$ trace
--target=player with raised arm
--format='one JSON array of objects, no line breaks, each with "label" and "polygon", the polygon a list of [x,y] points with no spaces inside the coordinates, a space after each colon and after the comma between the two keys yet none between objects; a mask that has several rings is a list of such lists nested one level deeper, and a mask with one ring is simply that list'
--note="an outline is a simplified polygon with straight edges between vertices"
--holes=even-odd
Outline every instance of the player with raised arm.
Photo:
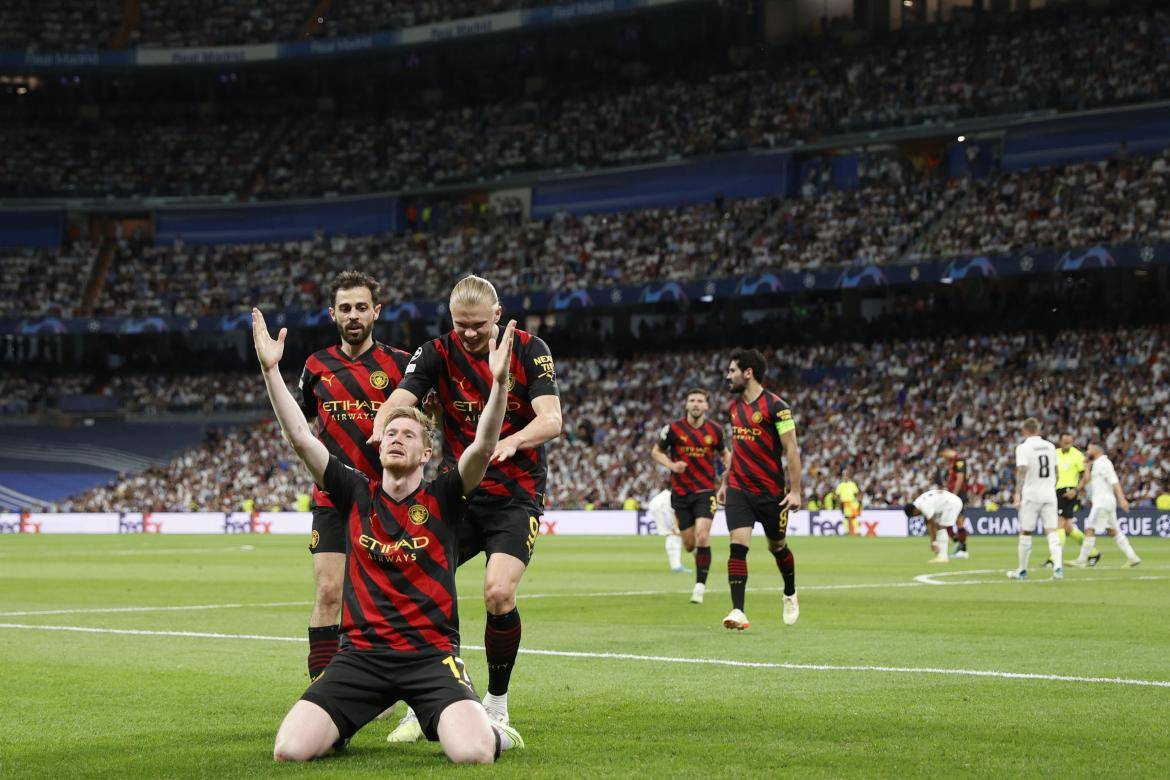
[{"label": "player with raised arm", "polygon": [[506,407],[506,384],[515,322],[509,323],[498,346],[493,341],[487,345],[492,389],[482,408],[475,437],[462,452],[457,465],[429,483],[423,481],[423,469],[431,455],[432,420],[417,409],[402,407],[386,411],[387,424],[378,449],[382,472],[375,480],[344,464],[315,436],[278,371],[287,332],[284,328],[273,341],[260,311],[253,308],[253,340],[269,396],[284,435],[314,479],[329,496],[345,529],[347,562],[342,611],[342,648],[286,715],[276,736],[273,754],[276,761],[307,761],[324,755],[401,698],[417,711],[427,738],[439,741],[447,757],[455,763],[492,763],[503,750],[525,746],[513,728],[490,722],[458,654],[460,644],[455,576],[458,545],[457,529],[463,522],[468,499],[480,485],[497,442]]},{"label": "player with raised arm", "polygon": [[[508,408],[501,435],[480,490],[470,503],[460,537],[460,565],[485,551],[484,598],[487,613],[484,638],[489,678],[484,704],[494,721],[509,723],[507,693],[521,638],[521,619],[516,604],[517,591],[538,537],[546,487],[545,443],[561,434],[562,418],[553,358],[545,342],[526,331],[515,330],[508,386]],[[416,350],[400,384],[387,401],[389,406],[412,406],[434,388],[442,413],[444,467],[451,468],[475,435],[476,425],[489,393],[488,348],[496,333],[502,311],[495,288],[482,277],[468,276],[455,284],[448,304],[454,328]],[[387,738],[393,742],[415,741],[422,734],[412,712],[408,712]],[[380,435],[385,419],[381,414],[375,419],[375,438]]]},{"label": "player with raised arm", "polygon": [[[375,341],[372,330],[382,308],[378,302],[381,286],[372,276],[353,270],[344,270],[332,280],[329,313],[340,333],[340,343],[313,353],[306,362],[299,383],[302,411],[308,420],[317,420],[317,436],[340,462],[361,472],[373,481],[381,476],[382,469],[377,448],[368,443],[376,412],[400,380],[410,354]],[[346,537],[336,508],[328,496],[314,484],[310,543],[315,581],[314,602],[308,631],[309,637],[308,671],[310,680],[317,679],[339,648],[339,617],[345,566]]]},{"label": "player with raised arm", "polygon": [[948,552],[948,529],[952,528],[963,521],[962,517],[964,505],[960,497],[948,491],[935,489],[924,493],[905,506],[904,511],[908,517],[922,516],[927,524],[927,535],[935,555],[929,562],[934,563],[944,563],[949,561]]},{"label": "player with raised arm", "polygon": [[783,581],[783,623],[793,625],[800,615],[795,582],[794,557],[786,541],[789,513],[801,507],[801,459],[790,407],[781,397],[761,387],[766,366],[764,356],[755,349],[740,349],[733,352],[726,375],[729,388],[734,395],[729,409],[733,442],[731,462],[717,493],[717,500],[726,505],[726,518],[731,538],[728,573],[733,608],[723,621],[724,627],[742,631],[751,625],[744,611],[747,574],[747,555],[754,524],[760,522]]},{"label": "player with raised arm", "polygon": [[1101,444],[1093,442],[1087,448],[1091,466],[1082,479],[1079,488],[1088,487],[1088,495],[1091,502],[1091,509],[1085,524],[1085,538],[1078,556],[1070,564],[1083,568],[1090,563],[1095,544],[1095,536],[1102,531],[1113,537],[1118,547],[1126,557],[1127,561],[1124,565],[1128,568],[1139,566],[1141,562],[1126,535],[1119,526],[1117,518],[1118,507],[1127,512],[1131,509],[1122,489],[1114,466],[1105,453]]},{"label": "player with raised arm", "polygon": [[685,417],[663,427],[651,452],[651,459],[671,471],[671,507],[674,511],[686,551],[694,553],[696,579],[690,602],[702,604],[711,560],[710,531],[717,504],[715,494],[716,484],[716,458],[722,458],[725,473],[730,464],[731,454],[726,444],[722,427],[706,418],[709,402],[707,390],[692,388],[685,395]]},{"label": "player with raised arm", "polygon": [[1019,528],[1018,557],[1018,568],[1008,572],[1008,578],[1023,580],[1028,578],[1028,563],[1032,547],[1032,535],[1040,524],[1046,533],[1051,557],[1054,563],[1053,579],[1063,579],[1062,544],[1059,536],[1056,501],[1056,446],[1040,436],[1040,422],[1035,418],[1028,418],[1022,423],[1021,432],[1025,439],[1015,450],[1016,476],[1013,504],[1017,507]]}]

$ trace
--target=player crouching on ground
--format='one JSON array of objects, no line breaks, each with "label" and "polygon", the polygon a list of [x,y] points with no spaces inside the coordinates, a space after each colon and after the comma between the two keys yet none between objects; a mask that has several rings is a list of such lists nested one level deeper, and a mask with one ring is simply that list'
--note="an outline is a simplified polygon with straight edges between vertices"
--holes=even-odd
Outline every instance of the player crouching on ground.
[{"label": "player crouching on ground", "polygon": [[904,510],[908,518],[921,515],[927,523],[927,535],[935,555],[929,562],[934,563],[944,563],[949,561],[948,552],[948,530],[964,522],[962,517],[963,501],[958,495],[945,490],[934,489],[926,492],[905,506]]},{"label": "player crouching on ground", "polygon": [[253,337],[266,386],[283,433],[322,490],[327,492],[346,527],[347,567],[343,596],[341,649],[285,716],[276,736],[273,756],[278,762],[318,759],[402,698],[416,711],[427,738],[439,741],[447,757],[455,763],[492,763],[504,750],[525,745],[514,729],[490,722],[460,659],[456,588],[457,532],[470,496],[482,480],[498,438],[506,407],[506,383],[515,323],[509,323],[498,346],[491,344],[489,362],[494,381],[473,441],[453,468],[430,483],[423,483],[423,470],[431,455],[432,420],[416,409],[394,409],[379,447],[382,475],[378,481],[342,464],[313,433],[279,373],[287,330],[272,340],[261,312],[253,309]]}]

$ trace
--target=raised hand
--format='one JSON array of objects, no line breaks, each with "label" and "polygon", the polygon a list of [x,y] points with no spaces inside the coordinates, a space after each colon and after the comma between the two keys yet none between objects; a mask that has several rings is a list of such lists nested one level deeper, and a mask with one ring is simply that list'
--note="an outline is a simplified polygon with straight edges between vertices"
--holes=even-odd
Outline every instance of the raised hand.
[{"label": "raised hand", "polygon": [[516,321],[510,319],[497,344],[494,339],[488,339],[489,353],[489,367],[496,382],[500,386],[505,394],[508,390],[506,385],[509,372]]},{"label": "raised hand", "polygon": [[268,371],[277,366],[283,355],[285,340],[287,336],[287,328],[281,328],[276,340],[272,339],[262,313],[256,308],[252,309],[252,324],[253,338],[256,352],[263,371]]}]

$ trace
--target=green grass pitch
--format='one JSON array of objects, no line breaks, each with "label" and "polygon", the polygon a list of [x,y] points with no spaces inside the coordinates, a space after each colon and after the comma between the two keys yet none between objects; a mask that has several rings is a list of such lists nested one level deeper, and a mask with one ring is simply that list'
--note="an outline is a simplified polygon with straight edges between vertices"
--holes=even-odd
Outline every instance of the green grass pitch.
[{"label": "green grass pitch", "polygon": [[[0,668],[4,673],[0,728],[0,777],[379,777],[487,773],[507,777],[817,777],[1058,776],[1169,777],[1170,768],[1170,540],[1134,539],[1144,564],[1128,571],[1111,540],[1103,542],[1103,565],[1051,582],[1041,541],[1033,552],[1033,581],[1009,582],[1003,574],[1015,561],[1015,538],[972,538],[972,559],[931,566],[925,540],[794,538],[802,615],[792,628],[781,623],[778,573],[761,539],[752,547],[746,609],[753,625],[741,635],[721,628],[727,609],[726,538],[714,540],[715,561],[705,604],[688,604],[692,576],[668,572],[660,538],[543,538],[522,588],[523,651],[513,678],[510,712],[529,749],[507,754],[495,767],[459,768],[447,764],[437,744],[389,745],[383,741],[394,720],[375,722],[358,734],[347,752],[304,766],[274,765],[270,756],[278,722],[307,685],[305,632],[312,590],[309,555],[300,537],[148,536],[0,537]],[[481,564],[476,561],[459,573],[465,661],[482,694],[487,687],[482,646]]]}]

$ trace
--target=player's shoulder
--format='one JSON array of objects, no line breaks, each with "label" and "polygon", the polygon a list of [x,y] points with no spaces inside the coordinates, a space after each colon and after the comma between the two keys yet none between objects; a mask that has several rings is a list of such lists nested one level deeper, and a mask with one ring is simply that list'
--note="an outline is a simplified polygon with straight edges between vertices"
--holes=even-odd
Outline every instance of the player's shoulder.
[{"label": "player's shoulder", "polygon": [[319,373],[330,366],[339,362],[335,351],[336,347],[332,345],[317,350],[309,355],[306,360],[305,369],[313,373]]},{"label": "player's shoulder", "polygon": [[376,341],[374,344],[374,350],[379,353],[395,358],[409,358],[411,353],[399,348]]}]

